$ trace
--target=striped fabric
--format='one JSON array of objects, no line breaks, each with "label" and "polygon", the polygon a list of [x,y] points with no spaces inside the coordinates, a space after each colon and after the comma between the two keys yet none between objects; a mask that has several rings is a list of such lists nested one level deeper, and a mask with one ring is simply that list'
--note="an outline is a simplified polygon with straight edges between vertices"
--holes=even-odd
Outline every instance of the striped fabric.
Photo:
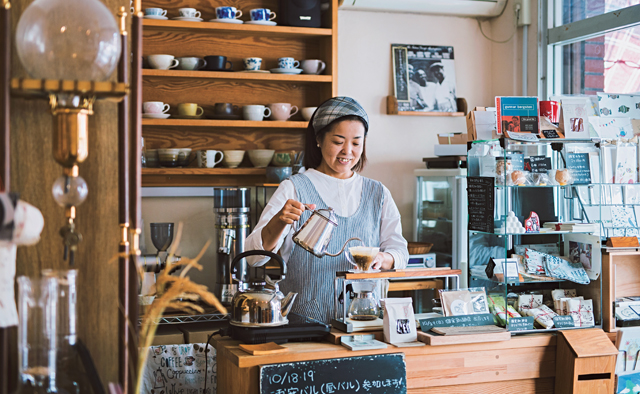
[{"label": "striped fabric", "polygon": [[[326,256],[322,258],[318,258],[295,244],[287,265],[287,278],[280,283],[280,288],[284,294],[290,291],[297,292],[298,296],[294,303],[292,311],[301,315],[308,316],[328,324],[334,316],[334,284],[335,272],[348,270],[354,268],[347,260],[344,254],[336,257]],[[338,227],[334,229],[327,250],[332,253],[337,253],[347,239],[354,237],[361,238],[366,246],[376,247],[380,245],[380,236],[381,214],[383,202],[383,188],[381,183],[367,178],[363,178],[362,198],[356,213],[350,217],[337,216],[338,222]],[[328,208],[309,179],[303,174],[297,174],[290,178],[295,187],[297,195],[299,201],[309,204],[316,204],[317,209]],[[301,216],[300,223],[304,223],[311,216],[311,211],[306,210]],[[357,246],[358,242],[352,242],[348,246]]]},{"label": "striped fabric", "polygon": [[314,113],[312,121],[313,128],[316,135],[325,127],[335,120],[345,116],[353,115],[358,116],[362,119],[365,125],[365,134],[368,132],[369,120],[366,112],[357,100],[349,97],[334,97],[321,104]]}]

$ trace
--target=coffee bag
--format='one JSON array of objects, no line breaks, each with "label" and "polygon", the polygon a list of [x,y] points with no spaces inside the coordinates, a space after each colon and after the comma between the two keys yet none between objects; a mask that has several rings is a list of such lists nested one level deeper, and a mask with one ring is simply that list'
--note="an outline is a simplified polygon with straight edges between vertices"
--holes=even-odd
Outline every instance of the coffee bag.
[{"label": "coffee bag", "polygon": [[384,308],[384,317],[383,330],[385,342],[394,344],[393,343],[415,342],[417,339],[416,325],[412,303],[412,298],[406,298],[390,298],[382,299],[381,302]]}]

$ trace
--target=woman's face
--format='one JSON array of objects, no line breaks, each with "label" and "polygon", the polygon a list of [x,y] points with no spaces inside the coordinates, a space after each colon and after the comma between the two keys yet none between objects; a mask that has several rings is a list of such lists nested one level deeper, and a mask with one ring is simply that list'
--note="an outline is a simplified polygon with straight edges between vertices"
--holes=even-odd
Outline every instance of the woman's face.
[{"label": "woman's face", "polygon": [[330,132],[326,133],[323,139],[318,141],[323,156],[323,160],[317,170],[326,174],[337,178],[346,179],[353,175],[352,168],[357,164],[361,157],[365,141],[365,129],[363,123],[357,120],[346,120],[336,124]]}]

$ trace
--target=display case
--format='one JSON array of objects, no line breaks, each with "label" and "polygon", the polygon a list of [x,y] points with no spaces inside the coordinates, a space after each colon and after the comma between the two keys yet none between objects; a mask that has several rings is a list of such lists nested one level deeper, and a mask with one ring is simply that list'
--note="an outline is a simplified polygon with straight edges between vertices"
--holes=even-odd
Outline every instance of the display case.
[{"label": "display case", "polygon": [[416,194],[414,204],[414,241],[433,243],[430,252],[435,254],[437,267],[450,267],[454,269],[462,269],[464,273],[461,279],[463,287],[466,282],[466,258],[467,254],[466,207],[466,169],[417,169],[413,171],[416,178]]},{"label": "display case", "polygon": [[602,182],[601,149],[599,140],[541,140],[534,142],[517,141],[505,138],[498,140],[470,142],[468,146],[468,237],[469,287],[482,287],[486,288],[488,302],[497,324],[506,326],[510,331],[537,332],[571,328],[599,327],[602,323],[602,239],[603,235],[602,204],[607,185]]}]

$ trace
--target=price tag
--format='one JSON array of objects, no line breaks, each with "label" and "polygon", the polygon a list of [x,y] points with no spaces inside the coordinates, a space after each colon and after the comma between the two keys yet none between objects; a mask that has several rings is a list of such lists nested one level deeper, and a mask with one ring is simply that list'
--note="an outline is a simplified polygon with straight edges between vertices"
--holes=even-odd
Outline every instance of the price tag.
[{"label": "price tag", "polygon": [[508,323],[508,331],[520,331],[531,330],[533,329],[534,317],[529,316],[527,317],[517,317],[509,318]]},{"label": "price tag", "polygon": [[426,332],[435,327],[466,327],[473,326],[494,325],[494,319],[492,314],[488,313],[483,314],[465,315],[441,317],[422,319],[419,320],[422,332]]},{"label": "price tag", "polygon": [[553,317],[554,327],[559,328],[571,328],[575,327],[575,324],[572,317],[567,315],[563,315],[561,316],[557,316]]}]

